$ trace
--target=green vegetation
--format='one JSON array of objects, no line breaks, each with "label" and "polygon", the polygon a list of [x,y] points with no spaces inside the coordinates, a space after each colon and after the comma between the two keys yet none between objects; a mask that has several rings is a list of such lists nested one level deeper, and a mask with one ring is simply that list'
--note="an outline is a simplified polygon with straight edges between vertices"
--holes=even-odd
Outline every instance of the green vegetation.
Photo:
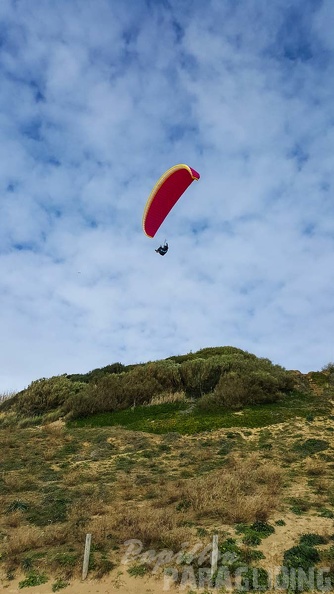
[{"label": "green vegetation", "polygon": [[327,543],[327,539],[323,536],[318,534],[312,533],[306,533],[308,534],[303,534],[300,538],[300,543],[301,545],[305,545],[313,547],[313,546],[325,544]]},{"label": "green vegetation", "polygon": [[[63,418],[72,426],[83,427],[123,426],[133,430],[161,434],[165,433],[194,434],[198,432],[215,430],[220,427],[263,427],[284,422],[297,416],[309,419],[329,411],[328,393],[315,402],[311,387],[322,378],[327,387],[331,371],[326,371],[309,374],[309,379],[296,372],[290,372],[266,359],[232,347],[205,348],[197,352],[148,363],[124,366],[119,362],[85,374],[63,375],[35,381],[27,389],[0,402],[0,426],[33,426]],[[272,443],[264,438],[260,446],[265,450],[271,450]],[[303,444],[296,444],[296,450],[303,454]],[[313,444],[304,444],[309,452]]]},{"label": "green vegetation", "polygon": [[242,574],[241,581],[241,591],[257,591],[255,592],[268,590],[270,585],[268,572],[264,568],[259,568],[249,567],[247,572]]},{"label": "green vegetation", "polygon": [[43,573],[40,573],[33,571],[29,573],[25,579],[19,582],[19,588],[21,589],[27,587],[37,586],[45,583],[48,581],[48,577]]},{"label": "green vegetation", "polygon": [[329,570],[333,577],[332,571],[333,567],[332,563],[333,557],[330,549],[319,551],[316,546],[327,544],[328,537],[314,533],[309,533],[301,535],[298,543],[294,546],[284,552],[283,557],[283,567],[279,579],[284,584],[284,576],[288,570],[290,577],[290,584],[289,591],[294,592],[310,591],[310,585],[309,580],[314,581],[314,571],[320,563],[326,562],[330,565]]},{"label": "green vegetation", "polygon": [[283,562],[285,567],[298,569],[300,567],[305,570],[307,570],[318,562],[320,561],[320,556],[318,551],[314,547],[304,544],[300,544],[287,550],[284,554]]},{"label": "green vegetation", "polygon": [[321,510],[320,508],[319,515],[321,517],[334,518],[334,511],[331,510],[327,508],[322,508]]},{"label": "green vegetation", "polygon": [[70,582],[67,581],[61,578],[58,578],[52,585],[52,592],[57,592],[60,590],[65,588],[70,585]]},{"label": "green vegetation", "polygon": [[331,445],[327,441],[320,439],[312,438],[306,440],[302,442],[299,442],[294,445],[294,451],[299,452],[303,456],[310,456],[324,450],[328,449]]},{"label": "green vegetation", "polygon": [[[142,542],[142,554],[133,559],[129,567],[130,575],[147,575],[155,565],[152,555],[171,551],[180,566],[204,567],[196,557],[190,562],[192,546],[210,547],[212,535],[218,533],[220,555],[231,572],[247,567],[243,580],[250,590],[267,586],[267,573],[256,564],[268,556],[266,548],[279,532],[280,542],[291,533],[291,512],[310,518],[309,532],[301,536],[296,546],[281,552],[282,565],[292,569],[300,562],[302,568],[322,562],[334,572],[333,549],[329,542],[334,512],[334,497],[332,493],[333,448],[332,413],[334,386],[332,367],[305,375],[289,371],[239,349],[223,346],[145,364],[124,366],[118,363],[81,375],[65,375],[35,381],[24,391],[0,400],[0,448],[2,455],[0,486],[3,513],[0,519],[0,573],[5,581],[24,574],[19,587],[37,585],[52,575],[52,592],[60,591],[81,574],[83,542],[88,531],[93,535],[89,574],[95,580],[118,569],[130,538]],[[325,528],[317,535],[318,523]]]},{"label": "green vegetation", "polygon": [[294,514],[298,515],[302,515],[306,513],[311,507],[311,502],[307,499],[299,497],[292,497],[288,499],[291,506],[291,510]]},{"label": "green vegetation", "polygon": [[222,406],[217,406],[213,409],[205,410],[201,406],[190,409],[186,402],[169,403],[147,406],[138,406],[132,409],[110,413],[102,413],[93,415],[74,421],[69,422],[70,427],[95,427],[122,426],[132,430],[161,434],[175,432],[182,434],[194,434],[205,431],[211,431],[223,427],[245,427],[249,428],[262,427],[287,421],[298,416],[306,418],[310,407],[315,405],[311,395],[293,392],[276,403],[244,407],[241,414]]},{"label": "green vegetation", "polygon": [[275,532],[275,528],[266,522],[258,521],[250,525],[246,525],[242,524],[236,527],[236,532],[244,534],[242,541],[245,545],[252,546],[256,546],[261,543],[262,539],[267,538],[271,534]]},{"label": "green vegetation", "polygon": [[[35,381],[25,390],[1,403],[0,410],[9,412],[21,421],[21,426],[53,421],[61,417],[73,420],[103,413],[114,413],[149,405],[160,399],[161,403],[175,401],[175,395],[183,395],[184,411],[186,400],[195,406],[197,415],[215,413],[217,409],[224,411],[238,410],[248,406],[278,403],[284,395],[290,395],[295,387],[295,379],[292,373],[277,365],[273,365],[270,361],[232,347],[217,347],[159,361],[127,366],[117,363],[93,371],[83,375],[63,375]],[[302,396],[302,392],[297,386],[297,392]]]},{"label": "green vegetation", "polygon": [[134,565],[127,570],[130,576],[138,577],[142,577],[147,574],[148,570],[149,570],[148,566],[143,564],[138,564],[140,565]]}]

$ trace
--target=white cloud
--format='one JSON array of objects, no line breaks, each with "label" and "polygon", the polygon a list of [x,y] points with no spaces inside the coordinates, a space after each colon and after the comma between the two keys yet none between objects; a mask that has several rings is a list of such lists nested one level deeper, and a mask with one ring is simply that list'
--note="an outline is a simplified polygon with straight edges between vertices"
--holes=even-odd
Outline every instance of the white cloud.
[{"label": "white cloud", "polygon": [[[333,170],[332,157],[334,147],[332,70],[334,65],[330,2],[323,1],[316,9],[310,0],[287,6],[284,0],[248,2],[137,2],[130,13],[125,3],[90,0],[84,3],[42,1],[37,8],[28,3],[3,0],[0,10],[0,189],[0,289],[2,345],[0,390],[20,389],[38,377],[86,371],[118,360],[127,363],[145,361],[210,346],[228,344],[243,348],[289,368],[316,369],[334,359],[332,340],[334,316],[333,250],[334,244]],[[202,178],[187,191],[153,242],[141,232],[141,218],[146,198],[158,177],[170,166],[183,161],[198,170]],[[161,259],[153,250],[166,236],[170,243],[169,255]]]}]

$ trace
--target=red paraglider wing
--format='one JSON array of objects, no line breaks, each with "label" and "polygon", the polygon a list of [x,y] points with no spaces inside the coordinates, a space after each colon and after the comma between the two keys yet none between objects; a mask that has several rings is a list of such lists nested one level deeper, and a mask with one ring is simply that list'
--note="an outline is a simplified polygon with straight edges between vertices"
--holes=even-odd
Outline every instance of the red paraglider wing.
[{"label": "red paraglider wing", "polygon": [[143,229],[146,235],[153,238],[159,228],[175,204],[192,182],[199,179],[200,175],[195,170],[188,166],[183,164],[179,164],[169,169],[158,181],[151,193],[146,204],[143,217]]}]

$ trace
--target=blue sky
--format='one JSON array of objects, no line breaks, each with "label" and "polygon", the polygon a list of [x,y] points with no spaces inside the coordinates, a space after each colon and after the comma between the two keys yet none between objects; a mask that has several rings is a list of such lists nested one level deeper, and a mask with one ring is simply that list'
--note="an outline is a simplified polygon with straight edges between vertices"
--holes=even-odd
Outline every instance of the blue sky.
[{"label": "blue sky", "polygon": [[[334,187],[334,5],[332,0],[243,0],[141,1],[105,0],[40,0],[2,0],[0,7],[0,315],[1,340],[0,392],[22,389],[35,379],[65,373],[85,372],[117,361],[125,363],[145,362],[210,346],[232,345],[271,359],[275,363],[305,372],[318,369],[334,359]],[[141,231],[142,211],[152,187],[165,170],[177,163],[187,163],[201,174],[174,209],[153,241]],[[164,259],[153,251],[166,237],[171,247]]]}]

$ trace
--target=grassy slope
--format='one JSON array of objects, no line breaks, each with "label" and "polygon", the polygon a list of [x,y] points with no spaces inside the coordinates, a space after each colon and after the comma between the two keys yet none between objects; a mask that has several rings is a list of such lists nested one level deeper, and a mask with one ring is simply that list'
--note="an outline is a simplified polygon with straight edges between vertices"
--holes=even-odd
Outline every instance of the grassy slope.
[{"label": "grassy slope", "polygon": [[218,408],[214,411],[202,411],[195,408],[191,409],[188,403],[168,403],[159,405],[139,406],[134,409],[129,409],[112,413],[100,413],[68,423],[72,427],[92,427],[123,426],[135,431],[144,431],[152,433],[163,434],[170,432],[177,432],[181,434],[196,434],[202,431],[211,431],[224,427],[257,428],[284,422],[299,416],[304,419],[311,418],[312,414],[325,414],[327,409],[326,401],[322,402],[314,400],[314,395],[294,392],[277,403],[245,407],[240,411],[229,411],[224,408]]},{"label": "grassy slope", "polygon": [[[256,545],[245,544],[245,533],[237,529],[240,523],[249,525],[256,521],[269,522],[276,530],[267,540],[276,539],[276,563],[282,562],[284,551],[298,542],[301,534],[316,531],[326,537],[322,565],[333,566],[333,534],[334,500],[332,488],[334,461],[333,415],[330,391],[323,375],[312,374],[308,377],[312,390],[309,394],[299,393],[274,404],[246,408],[241,411],[199,414],[183,403],[165,404],[97,416],[67,426],[59,422],[34,428],[5,428],[0,431],[0,448],[3,458],[0,492],[3,513],[0,522],[0,569],[5,581],[22,570],[28,577],[46,574],[66,581],[80,574],[82,549],[86,532],[93,533],[92,575],[99,577],[119,565],[126,539],[136,538],[142,541],[145,549],[170,549],[177,553],[183,542],[208,544],[213,533],[219,532],[221,543],[229,536],[236,538],[237,555],[252,557],[251,550],[258,550]],[[266,539],[262,539],[261,549],[266,557],[255,564],[267,567],[273,551],[266,547]],[[255,536],[248,535],[251,544]]]}]

